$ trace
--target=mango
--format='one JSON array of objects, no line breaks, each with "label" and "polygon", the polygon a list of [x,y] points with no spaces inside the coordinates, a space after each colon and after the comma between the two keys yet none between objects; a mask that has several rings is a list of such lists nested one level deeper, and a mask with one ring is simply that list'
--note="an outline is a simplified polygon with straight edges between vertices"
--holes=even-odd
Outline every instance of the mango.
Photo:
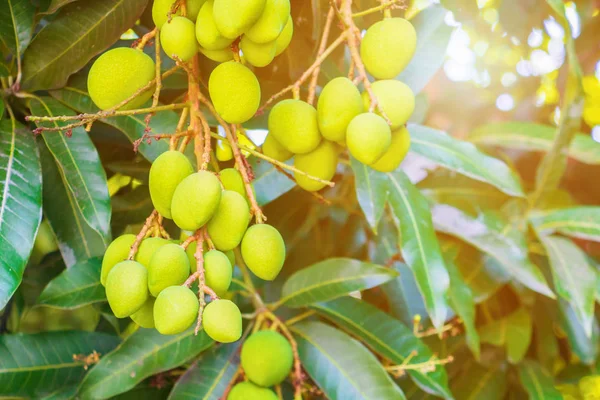
[{"label": "mango", "polygon": [[210,97],[216,110],[225,121],[233,124],[242,123],[247,121],[254,116],[260,104],[261,92],[258,80],[252,71],[240,63],[233,61],[229,61],[221,64],[214,69],[209,78],[209,91]]},{"label": "mango", "polygon": [[269,330],[263,330],[250,335],[247,340],[243,343],[241,353],[241,365],[248,379],[259,386],[267,387],[279,384],[288,376],[292,369],[294,359],[291,345],[285,337],[277,332]]},{"label": "mango", "polygon": [[275,41],[264,43],[256,43],[252,41],[244,34],[240,42],[240,48],[242,51],[244,59],[250,64],[255,67],[264,67],[270,64],[274,59],[276,51],[276,45]]},{"label": "mango", "polygon": [[192,165],[185,155],[180,152],[171,150],[163,153],[152,163],[149,175],[149,189],[152,202],[157,211],[165,218],[171,218],[171,203],[174,192],[178,184],[186,177],[190,175],[195,171]]},{"label": "mango", "polygon": [[374,163],[369,166],[372,168],[381,172],[391,172],[397,169],[407,154],[410,147],[410,135],[405,126],[391,132],[392,137],[390,146],[387,151]]},{"label": "mango", "polygon": [[[152,8],[152,18],[156,27],[161,28],[168,18],[168,15],[175,0],[154,0]],[[195,21],[202,7],[206,0],[186,0],[186,17],[192,21]],[[181,8],[172,16],[181,16]]]},{"label": "mango", "polygon": [[227,168],[219,171],[219,177],[223,186],[225,190],[230,190],[236,192],[245,197],[247,197],[245,187],[241,173],[237,169],[233,168]]},{"label": "mango", "polygon": [[177,187],[173,196],[171,208],[173,220],[179,228],[189,231],[195,231],[206,224],[215,213],[220,202],[221,194],[221,186],[219,181],[213,173],[206,171],[199,171],[185,178]]},{"label": "mango", "polygon": [[233,59],[233,53],[230,48],[226,48],[221,50],[209,50],[199,47],[199,51],[207,58],[213,61],[220,63],[229,61]]},{"label": "mango", "polygon": [[359,161],[364,164],[370,165],[377,161],[389,148],[391,143],[391,131],[389,126],[383,118],[373,113],[364,113],[355,117],[350,123],[347,129],[346,143],[351,154]]},{"label": "mango", "polygon": [[257,224],[248,228],[242,240],[241,247],[241,251],[242,257],[248,267],[255,275],[264,280],[271,281],[276,278],[284,264],[286,253],[285,244],[281,235],[275,228],[267,224]]},{"label": "mango", "polygon": [[279,398],[277,396],[271,389],[259,387],[251,382],[243,382],[243,381],[234,385],[227,397],[227,400],[276,400]]},{"label": "mango", "polygon": [[236,304],[228,300],[222,299],[218,299],[210,302],[205,308],[203,314],[203,326],[204,330],[209,337],[218,342],[225,343],[229,343],[237,341],[242,336],[242,319],[240,311]]},{"label": "mango", "polygon": [[246,32],[249,28],[257,22],[265,8],[266,0],[246,0],[242,1],[236,0],[214,0],[213,15],[216,25],[220,33],[225,37],[230,39],[234,39]]},{"label": "mango", "polygon": [[245,197],[234,191],[225,190],[222,194],[220,203],[218,208],[214,215],[207,225],[207,231],[212,241],[216,248],[222,251],[226,251],[231,250],[239,245],[245,233],[251,218],[249,207]]},{"label": "mango", "polygon": [[153,312],[155,301],[155,297],[149,297],[141,308],[130,316],[130,317],[135,323],[141,327],[150,329],[155,327]]},{"label": "mango", "polygon": [[166,55],[174,60],[176,56],[184,62],[191,60],[198,52],[198,48],[196,38],[194,22],[184,17],[174,17],[170,22],[166,22],[162,27],[160,31],[160,43]]},{"label": "mango", "polygon": [[[374,94],[377,98],[379,104],[392,124],[390,129],[395,130],[406,124],[413,112],[415,107],[415,98],[411,89],[405,84],[397,80],[383,80],[372,83],[372,89]],[[364,104],[365,111],[368,111],[370,106],[370,98],[367,92],[363,92],[362,96]],[[379,115],[377,108],[374,111]]]},{"label": "mango", "polygon": [[283,30],[276,40],[276,56],[280,55],[284,51],[285,51],[291,42],[293,35],[294,28],[293,25],[293,21],[291,16],[289,16]]},{"label": "mango", "polygon": [[214,0],[207,0],[200,10],[196,22],[196,37],[198,42],[204,49],[211,50],[217,50],[228,49],[234,39],[229,39],[222,36],[218,30],[213,17],[213,10]]},{"label": "mango", "polygon": [[[197,262],[195,258],[195,252],[197,248],[197,242],[193,242],[186,248],[186,252],[190,265],[191,273],[196,272],[197,268]],[[235,255],[232,249],[229,251],[224,252],[233,268],[235,264]],[[204,255],[209,251],[205,241],[204,244]]]},{"label": "mango", "polygon": [[127,259],[131,248],[135,240],[136,236],[132,234],[126,234],[120,236],[111,242],[111,243],[106,250],[102,261],[101,274],[100,280],[102,285],[105,286],[107,277],[111,269],[118,263]]},{"label": "mango", "polygon": [[296,154],[302,154],[307,153],[315,149],[321,141],[321,136],[318,129],[317,117],[317,113],[314,107],[303,101],[291,99],[286,99],[276,104],[272,109],[269,115],[268,124],[269,134],[273,136],[281,145],[289,151]]},{"label": "mango", "polygon": [[[317,148],[309,153],[296,155],[294,159],[294,166],[298,169],[311,175],[326,180],[331,180],[335,174],[338,161],[339,150],[336,144],[323,140]],[[316,181],[301,174],[293,173],[297,184],[305,190],[313,192],[322,189],[326,184]]]},{"label": "mango", "polygon": [[356,116],[364,111],[363,102],[360,93],[352,81],[345,77],[339,77],[333,79],[324,86],[317,103],[317,116],[319,129],[323,137],[331,141],[341,141],[345,139],[347,127],[351,120]]},{"label": "mango", "polygon": [[266,0],[265,7],[260,17],[252,27],[246,31],[245,36],[254,43],[265,43],[275,41],[282,31],[287,22],[290,12],[290,0]]},{"label": "mango", "polygon": [[278,142],[272,134],[268,134],[262,147],[263,154],[274,159],[279,161],[284,162],[290,159],[293,155],[293,153],[289,151]]},{"label": "mango", "polygon": [[199,305],[199,300],[192,290],[183,286],[170,286],[162,291],[156,299],[153,312],[156,330],[164,335],[171,335],[180,333],[186,330],[195,322],[198,315]]},{"label": "mango", "polygon": [[106,282],[106,294],[110,307],[117,318],[124,318],[130,316],[142,307],[149,297],[147,283],[148,285],[147,272],[145,267],[139,263],[134,261],[122,261],[113,267],[107,277]]},{"label": "mango", "polygon": [[185,250],[177,244],[169,243],[156,251],[152,258],[148,267],[148,287],[152,295],[156,297],[164,289],[170,286],[182,285],[190,275],[190,264]]},{"label": "mango", "polygon": [[223,297],[227,292],[232,280],[233,268],[229,259],[225,253],[217,250],[211,250],[204,254],[205,281],[207,286],[214,290],[219,297]]},{"label": "mango", "polygon": [[147,268],[150,264],[151,259],[156,251],[161,247],[171,242],[163,238],[157,237],[151,237],[143,240],[142,241],[135,256],[135,260]]}]

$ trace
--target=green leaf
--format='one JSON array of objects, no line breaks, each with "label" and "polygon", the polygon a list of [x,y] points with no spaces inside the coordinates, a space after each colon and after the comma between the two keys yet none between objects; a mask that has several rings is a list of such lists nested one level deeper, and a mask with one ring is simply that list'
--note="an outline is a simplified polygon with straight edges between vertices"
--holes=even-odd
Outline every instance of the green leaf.
[{"label": "green leaf", "polygon": [[14,293],[21,282],[24,270],[33,247],[35,238],[42,216],[42,188],[41,169],[38,150],[33,136],[29,130],[14,120],[1,120],[0,125],[0,277],[0,310],[4,307]]},{"label": "green leaf", "polygon": [[411,88],[415,95],[420,93],[434,76],[443,64],[453,28],[446,24],[445,17],[448,11],[439,6],[431,6],[420,12],[411,20],[417,34],[417,47],[413,57],[408,65],[396,79],[403,81]]},{"label": "green leaf", "polygon": [[193,328],[176,335],[163,335],[154,329],[146,329],[140,328],[113,351],[102,358],[100,362],[91,369],[84,379],[79,389],[79,395],[82,399],[101,398],[107,398],[127,391],[146,378],[160,372],[175,368],[192,359],[214,343],[202,330],[196,337]]},{"label": "green leaf", "polygon": [[78,263],[67,269],[49,283],[39,297],[38,304],[60,308],[71,309],[98,302],[106,301],[106,297],[104,288],[100,282],[101,258],[93,258],[84,262]]},{"label": "green leaf", "polygon": [[33,35],[35,8],[30,0],[0,0],[0,43],[7,47],[12,53],[15,59],[20,61],[21,56],[29,44]]},{"label": "green leaf", "polygon": [[53,20],[38,33],[25,53],[23,61],[23,73],[22,88],[31,91],[60,88],[65,85],[69,76],[83,67],[96,55],[118,40],[122,33],[134,25],[135,21],[140,17],[147,4],[148,0],[105,0],[103,1],[92,1],[78,2],[65,6]]},{"label": "green leaf", "polygon": [[593,330],[591,338],[587,335],[572,306],[566,301],[559,297],[558,301],[559,319],[560,325],[566,334],[569,343],[572,350],[583,363],[589,365],[593,364],[600,351],[600,335],[597,322],[593,322]]},{"label": "green leaf", "polygon": [[52,14],[59,10],[61,8],[68,4],[73,2],[77,0],[51,0],[50,4],[47,9],[47,10],[42,13],[45,14]]},{"label": "green leaf", "polygon": [[[469,139],[476,144],[495,146],[517,150],[546,152],[550,150],[556,135],[556,128],[549,126],[540,124],[524,122],[503,122],[501,123],[494,123],[481,126],[471,133]],[[596,165],[600,165],[600,147],[592,138],[589,134],[576,133],[568,148],[568,156],[580,162],[587,164]]]},{"label": "green leaf", "polygon": [[540,364],[532,360],[525,360],[517,366],[520,380],[522,385],[527,392],[530,400],[560,400],[564,398],[559,391],[554,386],[554,382],[551,376],[545,371],[543,369]]},{"label": "green leaf", "polygon": [[238,351],[241,343],[231,343],[212,348],[201,356],[199,360],[195,362],[177,382],[169,396],[170,400],[187,399],[217,400],[221,399],[226,389],[236,373],[239,363]]},{"label": "green leaf", "polygon": [[487,368],[474,362],[472,362],[463,367],[463,373],[457,378],[453,380],[451,388],[457,399],[466,399],[473,400],[477,399],[494,400],[503,400],[507,387],[507,382],[506,371],[502,368]]},{"label": "green leaf", "polygon": [[[41,134],[48,148],[54,157],[65,185],[71,193],[88,225],[101,235],[105,243],[110,242],[110,220],[111,214],[110,199],[107,186],[106,175],[95,147],[88,135],[82,127],[73,129],[71,137],[67,137],[66,133],[60,132],[45,132]],[[51,97],[44,97],[39,100],[31,100],[30,107],[34,116],[58,116],[63,115],[74,116],[74,112]],[[56,122],[52,123],[38,123],[38,126],[52,127],[65,126],[66,122]]]},{"label": "green leaf", "polygon": [[411,138],[411,151],[420,155],[444,167],[465,175],[471,178],[491,184],[503,192],[513,196],[525,196],[522,189],[517,176],[504,162],[480,152],[473,144],[456,139],[440,131],[420,125],[408,125]]},{"label": "green leaf", "polygon": [[374,233],[377,233],[377,226],[384,212],[389,190],[387,176],[383,173],[376,171],[352,157],[350,157],[351,165],[354,173],[357,198],[363,212]]},{"label": "green leaf", "polygon": [[439,244],[433,228],[428,202],[402,171],[398,170],[387,175],[391,183],[389,201],[395,217],[399,220],[400,244],[402,256],[411,269],[424,299],[430,317],[435,327],[439,329],[444,323],[447,311],[446,292],[449,286],[449,277],[445,267]]},{"label": "green leaf", "polygon": [[[319,303],[311,306],[326,318],[345,329],[366,344],[377,353],[396,364],[410,364],[427,363],[433,356],[431,350],[419,339],[414,336],[411,330],[398,320],[393,318],[384,312],[366,302],[350,297],[344,297],[325,303]],[[445,369],[441,366],[436,366],[433,371],[422,372],[418,369],[407,369],[408,375],[425,391],[434,395],[446,398],[453,398],[447,385],[448,380]]]},{"label": "green leaf", "polygon": [[585,206],[569,208],[552,210],[545,212],[537,212],[530,217],[530,221],[541,235],[546,235],[556,233],[560,233],[572,237],[600,242],[600,207]]},{"label": "green leaf", "polygon": [[[255,174],[255,178],[253,182],[253,186],[255,190],[257,201],[259,206],[263,206],[275,200],[296,186],[295,182],[281,173],[271,164],[263,160],[260,160],[255,157],[251,157],[249,160]],[[287,162],[291,165],[290,161]]]},{"label": "green leaf", "polygon": [[528,259],[526,246],[517,242],[503,232],[498,231],[482,217],[474,218],[453,207],[442,204],[433,206],[432,213],[436,229],[442,232],[459,238],[495,258],[517,280],[529,288],[548,297],[555,298],[539,268]]},{"label": "green leaf", "polygon": [[532,321],[528,311],[522,307],[506,317],[494,321],[484,326],[480,330],[480,336],[481,342],[492,344],[496,346],[505,346],[507,351],[508,361],[515,364],[520,362],[525,355],[531,341],[532,329]]},{"label": "green leaf", "polygon": [[16,334],[0,336],[0,388],[3,396],[24,396],[38,398],[45,394],[49,394],[72,383],[78,383],[85,373],[84,363],[73,359],[74,354],[86,356],[96,351],[102,356],[116,347],[120,338],[102,333],[70,331],[65,332],[47,332],[36,334]]},{"label": "green leaf", "polygon": [[294,273],[283,285],[280,303],[290,307],[300,307],[319,302],[333,299],[355,291],[363,290],[378,286],[399,275],[393,270],[369,263],[347,258],[332,258],[317,263]]},{"label": "green leaf", "polygon": [[395,384],[377,359],[362,344],[339,330],[319,322],[303,322],[292,326],[291,328],[297,340],[299,356],[306,371],[328,398],[332,400],[361,399],[405,399],[404,394]]},{"label": "green leaf", "polygon": [[70,386],[62,387],[53,392],[46,395],[40,398],[40,400],[70,400],[74,398],[77,392],[77,385],[76,384]]},{"label": "green leaf", "polygon": [[494,294],[511,279],[510,273],[494,258],[467,244],[463,244],[460,248],[459,254],[455,264],[461,273],[472,292],[476,303],[480,303],[488,299]]}]

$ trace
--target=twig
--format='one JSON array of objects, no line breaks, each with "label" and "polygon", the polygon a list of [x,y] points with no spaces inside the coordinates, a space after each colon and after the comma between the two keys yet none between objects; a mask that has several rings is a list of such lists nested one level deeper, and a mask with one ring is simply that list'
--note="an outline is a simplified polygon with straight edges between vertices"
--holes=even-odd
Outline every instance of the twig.
[{"label": "twig", "polygon": [[[325,50],[329,35],[332,23],[335,16],[335,12],[333,7],[330,7],[326,20],[317,54],[317,57],[321,56]],[[320,70],[320,65],[313,70],[309,88],[307,102],[312,105],[314,101],[315,94],[318,77]]]},{"label": "twig", "polygon": [[145,237],[147,233],[151,226],[153,226],[154,221],[158,215],[158,211],[154,210],[146,220],[142,228],[136,237],[130,249],[128,256],[128,260],[133,260],[137,252],[142,241]]},{"label": "twig", "polygon": [[[137,40],[133,45],[138,50],[143,51],[144,47],[146,46],[151,39],[155,38],[156,35],[158,31],[156,27],[154,29],[148,32],[144,35],[143,35],[141,39]],[[157,44],[160,40],[154,40]]]},{"label": "twig", "polygon": [[404,7],[398,3],[404,3],[404,0],[392,0],[388,1],[382,1],[382,4],[356,13],[352,14],[352,17],[355,18],[360,17],[383,10],[384,12],[392,8],[400,8]]},{"label": "twig", "polygon": [[[157,107],[159,103],[159,99],[162,88],[162,80],[160,76],[161,67],[160,40],[156,39],[155,42],[155,68],[156,84],[155,91],[153,97],[152,107]],[[154,116],[154,112],[148,114],[145,118],[146,126],[146,132],[150,132],[150,119]],[[156,28],[151,32],[156,32],[158,28]]]}]

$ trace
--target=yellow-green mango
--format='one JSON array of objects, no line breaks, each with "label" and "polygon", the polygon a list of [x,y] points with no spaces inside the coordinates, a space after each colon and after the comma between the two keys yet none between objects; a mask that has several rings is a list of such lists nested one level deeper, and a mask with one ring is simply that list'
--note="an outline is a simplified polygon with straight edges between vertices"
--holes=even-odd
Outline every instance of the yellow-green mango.
[{"label": "yellow-green mango", "polygon": [[195,231],[206,224],[217,210],[220,200],[222,191],[220,182],[213,173],[206,171],[199,171],[187,177],[179,184],[174,192],[171,209],[173,219],[177,226],[188,231]]},{"label": "yellow-green mango", "polygon": [[325,85],[319,97],[317,105],[317,116],[319,129],[323,137],[331,141],[344,141],[348,125],[353,118],[364,111],[363,102],[360,93],[351,80],[345,77],[336,77]]},{"label": "yellow-green mango", "polygon": [[191,60],[193,56],[197,54],[198,50],[194,22],[184,17],[175,17],[163,25],[160,31],[160,43],[166,55],[175,60],[175,56],[185,62]]},{"label": "yellow-green mango", "polygon": [[269,387],[279,384],[288,376],[292,369],[294,359],[292,348],[288,340],[284,336],[277,332],[269,330],[263,330],[250,335],[243,344],[241,352],[241,365],[247,377],[254,383],[263,387]]},{"label": "yellow-green mango", "polygon": [[252,71],[240,63],[234,61],[230,61],[221,64],[214,69],[209,78],[209,91],[210,97],[216,110],[225,121],[233,124],[242,123],[247,121],[254,116],[260,104],[261,92],[258,80]]},{"label": "yellow-green mango", "polygon": [[245,187],[241,173],[237,169],[233,168],[227,168],[219,171],[219,177],[223,186],[225,190],[230,190],[236,192],[245,197],[247,197]]},{"label": "yellow-green mango", "polygon": [[149,190],[153,205],[160,214],[166,218],[171,218],[171,203],[173,195],[178,184],[186,177],[192,174],[194,170],[191,163],[183,153],[172,150],[162,153],[152,164],[149,175]]},{"label": "yellow-green mango", "polygon": [[213,61],[220,63],[229,61],[233,60],[233,53],[230,48],[226,48],[221,50],[209,50],[199,47],[199,51],[207,58]]},{"label": "yellow-green mango", "polygon": [[302,154],[307,153],[315,149],[321,141],[321,136],[318,129],[317,117],[317,113],[315,108],[304,101],[292,99],[286,99],[276,104],[272,109],[269,115],[268,122],[269,135],[273,135],[276,140],[285,148],[289,151],[296,154]]},{"label": "yellow-green mango", "polygon": [[118,263],[127,259],[131,248],[135,240],[136,236],[132,234],[126,234],[120,236],[111,242],[111,243],[106,250],[102,262],[100,282],[105,286],[107,277],[111,269]]},{"label": "yellow-green mango", "polygon": [[149,297],[142,307],[137,311],[130,316],[133,321],[138,325],[143,328],[151,329],[155,327],[153,312],[155,301],[155,297]]},{"label": "yellow-green mango", "polygon": [[213,17],[213,0],[208,0],[203,5],[198,15],[196,22],[196,37],[198,42],[202,48],[213,51],[225,49],[229,47],[233,41],[233,39],[229,39],[222,36],[218,30]]},{"label": "yellow-green mango", "polygon": [[209,337],[218,342],[225,343],[229,343],[237,341],[241,337],[242,331],[242,319],[240,311],[236,304],[228,300],[222,299],[218,299],[210,302],[205,308],[203,314],[203,326],[204,330]]},{"label": "yellow-green mango", "polygon": [[268,134],[262,147],[263,154],[274,159],[279,161],[284,162],[290,159],[294,154],[288,150],[279,143],[272,134]]},{"label": "yellow-green mango", "polygon": [[270,281],[276,278],[284,264],[286,253],[285,244],[281,235],[277,229],[267,224],[257,224],[248,228],[242,240],[241,247],[241,253],[245,263],[254,274],[261,279]]},{"label": "yellow-green mango", "polygon": [[207,231],[212,241],[216,248],[222,251],[228,251],[238,246],[242,239],[250,221],[251,216],[248,204],[245,198],[237,192],[226,190],[222,192],[220,204],[214,215],[207,225]]},{"label": "yellow-green mango", "polygon": [[215,291],[216,294],[220,297],[224,296],[227,292],[232,280],[233,268],[228,256],[223,252],[216,250],[212,250],[204,253],[204,264],[206,285]]},{"label": "yellow-green mango", "polygon": [[246,381],[242,381],[234,385],[228,395],[227,400],[277,400],[278,398],[276,394],[270,389],[257,386],[251,382]]},{"label": "yellow-green mango", "polygon": [[377,161],[388,149],[391,143],[391,131],[389,126],[383,118],[373,113],[364,113],[355,117],[350,123],[347,129],[346,142],[350,153],[359,161],[364,164],[370,165]]},{"label": "yellow-green mango", "polygon": [[163,246],[170,243],[169,241],[163,238],[157,237],[151,237],[143,240],[141,243],[135,256],[135,260],[143,265],[143,266],[148,267],[153,256],[158,249]]},{"label": "yellow-green mango", "polygon": [[215,22],[220,33],[227,38],[234,39],[246,32],[260,17],[265,7],[266,0],[246,0],[242,1],[236,0],[214,0],[213,15]]},{"label": "yellow-green mango", "polygon": [[[406,124],[413,112],[415,107],[415,98],[411,89],[405,84],[397,80],[381,80],[373,83],[371,87],[373,92],[376,97],[379,104],[392,124],[390,129],[395,130]],[[363,92],[362,96],[364,104],[365,111],[368,111],[370,106],[370,98],[367,92]],[[378,114],[380,113],[376,108],[374,111]]]},{"label": "yellow-green mango", "polygon": [[149,296],[148,291],[147,269],[139,263],[134,261],[122,261],[113,267],[107,277],[106,282],[106,294],[110,307],[117,318],[124,318],[130,316],[141,308],[147,300]]},{"label": "yellow-green mango", "polygon": [[[175,0],[154,0],[152,8],[152,17],[156,27],[161,28],[168,18],[168,14],[170,11]],[[186,0],[186,17],[192,21],[196,21],[199,12],[206,0]],[[172,16],[181,16],[181,8]]]},{"label": "yellow-green mango", "polygon": [[186,330],[195,322],[198,315],[199,305],[198,298],[191,289],[181,286],[172,286],[163,290],[156,299],[153,312],[155,325],[157,331],[164,335],[171,335],[180,333]]},{"label": "yellow-green mango", "polygon": [[180,285],[184,283],[190,274],[190,264],[185,250],[177,244],[169,243],[156,251],[152,258],[148,267],[148,287],[152,296],[157,296],[164,289],[170,286]]},{"label": "yellow-green mango", "polygon": [[294,28],[293,25],[293,21],[291,16],[289,16],[283,30],[276,40],[276,56],[280,55],[284,51],[285,51],[291,42],[293,35]]},{"label": "yellow-green mango", "polygon": [[407,154],[410,147],[410,136],[406,127],[400,127],[400,128],[392,132],[391,144],[386,152],[374,163],[369,166],[372,168],[381,172],[391,172],[397,169]]},{"label": "yellow-green mango", "polygon": [[265,43],[275,41],[282,31],[288,19],[290,12],[290,0],[266,0],[265,7],[259,19],[251,28],[246,31],[245,36],[253,42],[256,43]]},{"label": "yellow-green mango", "polygon": [[[309,153],[296,155],[294,159],[294,167],[315,177],[327,180],[331,180],[335,174],[338,161],[339,149],[335,143],[323,140],[319,146]],[[304,175],[297,173],[293,173],[297,184],[305,190],[313,192],[321,189],[327,185],[314,180]]]},{"label": "yellow-green mango", "polygon": [[255,67],[264,67],[270,64],[274,60],[276,49],[276,45],[275,41],[264,43],[256,43],[252,41],[244,34],[240,42],[240,49],[242,50],[244,59],[251,65]]}]

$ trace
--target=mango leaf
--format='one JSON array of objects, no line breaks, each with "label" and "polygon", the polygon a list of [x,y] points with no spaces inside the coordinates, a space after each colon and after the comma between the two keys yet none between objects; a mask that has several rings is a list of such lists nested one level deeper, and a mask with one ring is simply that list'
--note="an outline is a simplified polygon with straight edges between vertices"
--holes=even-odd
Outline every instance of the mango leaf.
[{"label": "mango leaf", "polygon": [[389,191],[388,186],[388,179],[384,173],[378,172],[361,163],[353,157],[350,157],[351,165],[354,173],[357,198],[363,212],[373,232],[377,233],[377,226],[383,214]]},{"label": "mango leaf", "polygon": [[[273,201],[289,191],[296,186],[295,182],[281,173],[271,164],[263,160],[260,160],[255,157],[251,157],[249,161],[253,169],[255,176],[253,183],[258,204],[263,206]],[[289,160],[288,164],[292,164]]]},{"label": "mango leaf", "polygon": [[312,304],[317,302],[330,300],[344,295],[354,291],[363,290],[378,286],[398,276],[394,270],[373,264],[347,258],[331,258],[295,272],[283,285],[281,298],[279,303],[290,307],[300,307]]},{"label": "mango leaf", "polygon": [[600,330],[597,322],[594,319],[591,337],[587,335],[571,304],[561,298],[558,299],[559,322],[562,329],[566,334],[570,347],[574,353],[579,357],[582,363],[590,365],[593,364],[600,351]]},{"label": "mango leaf", "polygon": [[473,144],[456,139],[441,131],[420,125],[408,125],[411,138],[411,151],[420,155],[444,167],[465,175],[471,178],[491,184],[503,192],[512,196],[525,196],[522,189],[517,176],[504,162],[480,152]]},{"label": "mango leaf", "polygon": [[0,0],[0,42],[10,50],[20,66],[20,59],[31,40],[34,28],[34,22],[35,8],[30,0]]},{"label": "mango leaf", "polygon": [[559,391],[554,386],[554,382],[551,375],[546,372],[538,362],[531,360],[525,360],[518,365],[519,377],[522,385],[527,392],[530,400],[560,400],[564,398]]},{"label": "mango leaf", "polygon": [[534,226],[537,232],[543,235],[555,233],[560,233],[572,237],[600,242],[600,207],[585,206],[577,207],[553,210],[537,213],[530,217],[530,221]]},{"label": "mango leaf", "polygon": [[70,384],[79,382],[86,372],[82,361],[75,361],[73,355],[87,356],[96,350],[102,356],[117,346],[120,341],[118,337],[102,333],[90,332],[66,331],[64,332],[47,332],[36,334],[16,334],[0,336],[0,395],[39,398],[45,394],[49,394]]},{"label": "mango leaf", "polygon": [[176,335],[163,335],[154,329],[146,329],[140,328],[113,351],[102,358],[99,363],[94,366],[84,378],[79,389],[79,395],[82,399],[97,398],[107,398],[127,391],[149,376],[177,367],[192,359],[212,345],[213,341],[202,331],[195,337],[193,328]]},{"label": "mango leaf", "polygon": [[42,397],[38,398],[41,400],[70,400],[74,398],[77,392],[77,385],[75,384],[69,386],[63,387]]},{"label": "mango leaf", "polygon": [[[48,148],[54,157],[65,185],[69,190],[88,225],[101,235],[106,244],[110,239],[110,220],[111,214],[110,199],[107,187],[106,176],[96,149],[88,135],[82,127],[73,129],[71,138],[62,132],[45,132],[41,134]],[[51,97],[44,97],[39,100],[31,100],[30,107],[33,115],[40,116],[75,115],[74,112]],[[38,126],[54,127],[65,126],[66,122],[56,122],[52,123],[38,123]]]},{"label": "mango leaf", "polygon": [[487,368],[474,362],[470,362],[469,364],[463,367],[463,372],[460,376],[453,380],[451,387],[452,391],[457,399],[471,399],[500,400],[504,399],[504,396],[507,389],[507,378],[505,368]]},{"label": "mango leaf", "polygon": [[474,218],[453,207],[442,204],[433,206],[432,213],[436,229],[442,232],[459,238],[493,257],[517,280],[529,288],[554,299],[554,295],[548,286],[546,280],[537,266],[528,260],[526,247],[519,244],[509,236],[487,224],[483,217]]},{"label": "mango leaf", "polygon": [[29,130],[13,119],[0,121],[0,277],[0,310],[4,307],[16,290],[21,282],[24,270],[33,247],[35,238],[42,216],[42,185],[40,159],[34,137]]},{"label": "mango leaf", "polygon": [[522,307],[506,317],[494,321],[484,326],[480,330],[480,342],[492,344],[496,346],[506,346],[508,361],[514,364],[519,363],[523,358],[528,348],[531,341],[532,329],[532,321],[528,311]]},{"label": "mango leaf", "polygon": [[[551,126],[525,122],[504,122],[484,125],[473,131],[468,139],[476,144],[494,146],[517,150],[546,152],[551,149],[554,140],[556,136],[556,129]],[[600,147],[592,138],[589,134],[576,133],[568,148],[568,156],[582,163],[594,165],[600,165]]]},{"label": "mango leaf", "polygon": [[[320,303],[310,306],[326,318],[343,328],[366,344],[376,352],[396,364],[409,364],[427,363],[433,356],[431,350],[419,339],[414,336],[411,330],[398,320],[393,318],[384,312],[366,302],[348,296],[324,303]],[[422,372],[418,369],[407,369],[408,373],[416,384],[420,386],[423,390],[434,395],[446,398],[452,398],[448,385],[448,380],[445,369],[441,366],[437,366],[433,371]]]},{"label": "mango leaf", "polygon": [[38,300],[38,304],[60,308],[71,309],[98,302],[106,301],[105,291],[99,280],[101,267],[101,258],[93,258],[84,262],[78,263],[67,269],[49,283],[41,294]]},{"label": "mango leaf", "polygon": [[478,304],[488,299],[494,294],[511,279],[511,275],[497,260],[490,256],[467,244],[461,244],[459,254],[455,264],[464,278],[465,283],[469,286],[473,294],[475,302]]},{"label": "mango leaf", "polygon": [[169,395],[169,399],[175,400],[180,399],[192,399],[217,400],[221,399],[226,389],[236,373],[239,363],[239,358],[238,351],[240,347],[240,343],[233,343],[214,347],[202,354],[199,360],[194,363],[178,381]]},{"label": "mango leaf", "polygon": [[389,201],[393,212],[399,223],[401,253],[404,259],[411,269],[422,295],[430,317],[435,327],[439,329],[444,323],[447,311],[446,292],[449,286],[449,277],[445,267],[439,244],[432,225],[431,215],[427,201],[401,170],[387,174],[390,182],[390,190]]},{"label": "mango leaf", "polygon": [[83,67],[96,55],[118,40],[122,33],[132,26],[141,15],[146,6],[148,0],[107,0],[103,1],[87,1],[70,4],[61,9],[58,15],[38,33],[25,53],[23,61],[23,73],[22,88],[30,91],[59,88],[65,85],[69,76]]},{"label": "mango leaf", "polygon": [[61,8],[68,4],[73,2],[77,0],[51,0],[51,1],[46,11],[43,12],[43,14],[52,14],[59,10]]},{"label": "mango leaf", "polygon": [[404,395],[400,389],[392,380],[375,356],[368,351],[363,345],[346,334],[328,325],[318,322],[304,322],[293,325],[291,329],[297,340],[299,356],[306,371],[328,398],[332,400],[359,399],[405,399]]}]

